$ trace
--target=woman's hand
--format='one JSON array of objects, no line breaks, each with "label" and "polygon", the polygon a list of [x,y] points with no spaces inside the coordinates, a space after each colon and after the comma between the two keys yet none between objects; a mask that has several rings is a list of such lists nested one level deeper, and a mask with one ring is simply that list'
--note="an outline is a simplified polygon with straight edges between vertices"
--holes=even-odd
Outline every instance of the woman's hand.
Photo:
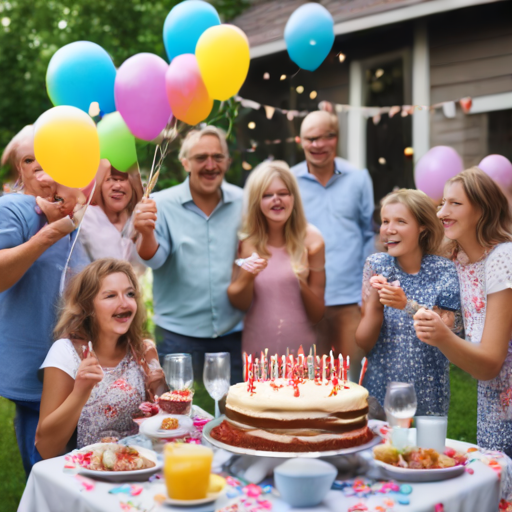
[{"label": "woman's hand", "polygon": [[249,258],[245,258],[241,265],[241,269],[242,269],[251,274],[255,277],[268,266],[268,262],[265,258],[260,258],[257,253],[253,253]]},{"label": "woman's hand", "polygon": [[387,278],[381,275],[375,275],[370,278],[370,283],[373,288],[377,290],[381,290],[383,286],[387,284],[388,283]]},{"label": "woman's hand", "polygon": [[401,287],[388,285],[383,285],[378,292],[381,304],[397,309],[403,310],[406,306],[407,302],[407,297],[405,293]]},{"label": "woman's hand", "polygon": [[135,230],[139,232],[144,237],[150,237],[154,232],[156,226],[157,214],[157,209],[155,201],[151,199],[141,199],[143,200],[136,205],[133,216],[133,223]]},{"label": "woman's hand", "polygon": [[436,312],[420,308],[413,318],[417,337],[422,341],[433,346],[438,346],[445,335],[451,332],[442,319]]},{"label": "woman's hand", "polygon": [[79,365],[75,379],[74,390],[80,394],[88,397],[95,385],[103,379],[104,374],[97,358],[94,355],[90,354]]}]

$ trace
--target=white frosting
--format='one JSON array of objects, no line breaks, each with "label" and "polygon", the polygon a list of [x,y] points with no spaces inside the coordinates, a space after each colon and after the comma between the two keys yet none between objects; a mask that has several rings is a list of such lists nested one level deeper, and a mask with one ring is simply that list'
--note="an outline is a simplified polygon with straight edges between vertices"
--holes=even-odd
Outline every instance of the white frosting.
[{"label": "white frosting", "polygon": [[[367,407],[368,390],[352,382],[343,383],[336,395],[330,396],[333,387],[332,383],[317,385],[314,381],[306,380],[299,386],[300,397],[294,397],[294,389],[286,379],[278,379],[274,381],[254,382],[255,393],[248,393],[248,382],[240,383],[230,387],[227,399],[226,406],[234,411],[249,416],[280,420],[324,418],[332,414],[360,410]],[[336,423],[352,423],[360,420],[360,417],[348,420],[337,419]],[[276,389],[272,387],[272,383],[278,386],[283,385],[283,388]],[[345,384],[350,389],[344,389]]]}]

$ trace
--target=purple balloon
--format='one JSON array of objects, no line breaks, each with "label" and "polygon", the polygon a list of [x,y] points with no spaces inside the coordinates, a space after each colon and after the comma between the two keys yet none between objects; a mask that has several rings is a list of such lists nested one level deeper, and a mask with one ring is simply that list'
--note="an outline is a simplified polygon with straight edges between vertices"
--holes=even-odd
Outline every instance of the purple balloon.
[{"label": "purple balloon", "polygon": [[431,198],[436,201],[442,200],[443,192],[446,181],[455,176],[463,170],[463,163],[461,158],[457,152],[452,148],[447,146],[437,146],[430,149],[418,162],[415,167],[415,179],[416,187],[425,193]]},{"label": "purple balloon", "polygon": [[167,99],[165,81],[165,76],[168,66],[164,60],[156,55],[149,53],[139,53],[126,60],[117,71],[114,90],[116,106],[127,126],[135,137],[149,141],[155,139],[169,122],[172,112]]},{"label": "purple balloon", "polygon": [[504,156],[496,154],[492,154],[483,159],[478,166],[482,170],[487,174],[499,185],[508,190],[512,188],[512,163]]}]

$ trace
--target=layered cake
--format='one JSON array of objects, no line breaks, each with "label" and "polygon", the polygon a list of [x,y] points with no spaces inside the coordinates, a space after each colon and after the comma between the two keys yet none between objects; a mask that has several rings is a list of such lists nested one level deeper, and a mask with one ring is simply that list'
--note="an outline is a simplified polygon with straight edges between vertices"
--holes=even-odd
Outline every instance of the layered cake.
[{"label": "layered cake", "polygon": [[226,407],[226,419],[211,431],[212,438],[229,445],[265,451],[296,452],[323,451],[336,450],[365,444],[373,438],[373,434],[367,425],[368,402],[367,404],[368,391],[360,385],[346,381],[315,379],[278,379],[239,383],[231,387],[227,396]]}]

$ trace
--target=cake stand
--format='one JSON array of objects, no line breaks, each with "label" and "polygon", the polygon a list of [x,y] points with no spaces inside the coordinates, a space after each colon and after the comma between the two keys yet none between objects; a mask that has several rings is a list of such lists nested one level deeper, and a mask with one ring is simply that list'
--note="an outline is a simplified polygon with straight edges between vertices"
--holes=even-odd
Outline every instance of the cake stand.
[{"label": "cake stand", "polygon": [[298,452],[281,452],[257,450],[233,446],[221,442],[211,437],[211,430],[222,423],[226,417],[223,415],[218,418],[207,423],[203,430],[203,437],[212,445],[232,453],[243,455],[248,455],[271,458],[293,458],[297,457],[312,458],[329,457],[343,455],[348,455],[369,449],[378,444],[383,440],[378,433],[378,428],[384,423],[377,420],[369,420],[368,425],[370,429],[374,432],[375,436],[371,441],[361,445],[342,449],[326,451]]}]

